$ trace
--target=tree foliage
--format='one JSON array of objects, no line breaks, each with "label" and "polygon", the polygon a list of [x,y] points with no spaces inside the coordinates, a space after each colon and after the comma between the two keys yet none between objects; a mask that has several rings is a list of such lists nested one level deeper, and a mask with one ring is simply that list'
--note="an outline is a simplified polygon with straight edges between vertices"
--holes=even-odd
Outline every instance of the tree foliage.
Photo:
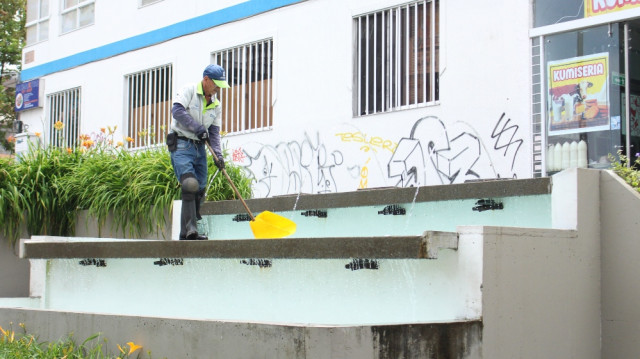
[{"label": "tree foliage", "polygon": [[11,74],[19,71],[21,67],[22,49],[24,45],[25,37],[25,8],[26,0],[2,0],[0,3],[0,75],[1,79],[0,84],[0,145],[8,149],[13,149],[13,144],[7,141],[6,137],[6,133],[11,130],[16,117],[14,110],[15,88],[10,86],[6,87],[4,85],[7,80],[11,78]]}]

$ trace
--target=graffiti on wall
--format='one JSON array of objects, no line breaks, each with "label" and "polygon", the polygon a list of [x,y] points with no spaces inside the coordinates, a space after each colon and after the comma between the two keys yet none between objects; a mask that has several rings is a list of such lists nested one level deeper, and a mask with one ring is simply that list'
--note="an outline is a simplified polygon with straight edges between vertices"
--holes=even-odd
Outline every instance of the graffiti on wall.
[{"label": "graffiti on wall", "polygon": [[[504,112],[495,125],[491,135],[491,144],[494,152],[489,150],[473,128],[468,124],[461,121],[455,122],[448,126],[441,120],[434,116],[427,116],[415,122],[408,136],[401,139],[388,164],[388,177],[397,181],[393,185],[400,187],[461,183],[480,179],[513,178],[518,176],[513,172],[516,157],[523,143],[522,139],[517,138],[518,125],[510,125],[511,119],[505,120]],[[502,162],[508,161],[510,165],[508,171],[501,172],[494,161],[495,157],[501,157]]]},{"label": "graffiti on wall", "polygon": [[392,139],[357,131],[335,133],[329,138],[323,138],[319,132],[311,133],[305,132],[300,140],[281,141],[274,145],[255,143],[248,143],[232,150],[232,159],[235,164],[243,166],[254,180],[254,196],[259,197],[269,197],[288,194],[309,193],[318,194],[353,190],[360,188],[391,186],[405,187],[460,183],[478,180],[504,178],[518,178],[515,169],[516,160],[524,142],[519,131],[519,126],[503,113],[496,121],[490,134],[483,139],[471,125],[462,121],[448,123],[434,116],[427,116],[416,121],[406,136],[396,142]]},{"label": "graffiti on wall", "polygon": [[255,182],[253,188],[255,197],[268,197],[285,194],[308,193],[329,193],[338,191],[336,180],[333,172],[335,167],[343,165],[344,159],[341,151],[328,149],[320,139],[320,135],[317,131],[314,135],[304,134],[302,140],[296,141],[281,142],[275,145],[251,144],[234,150],[234,163],[244,166],[253,178]]}]

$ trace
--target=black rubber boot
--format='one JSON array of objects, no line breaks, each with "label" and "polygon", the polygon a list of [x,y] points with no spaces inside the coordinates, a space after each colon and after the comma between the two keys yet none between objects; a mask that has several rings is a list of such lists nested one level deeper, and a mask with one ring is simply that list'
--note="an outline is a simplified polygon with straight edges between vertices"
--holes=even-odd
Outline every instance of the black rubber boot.
[{"label": "black rubber boot", "polygon": [[190,173],[188,173],[182,176],[181,181],[182,188],[181,191],[182,202],[181,213],[181,222],[180,239],[193,240],[197,239],[198,235],[197,224],[197,218],[196,201],[198,189],[198,182],[194,175]]},{"label": "black rubber boot", "polygon": [[196,217],[198,221],[203,219],[200,213],[200,208],[205,198],[205,190],[203,189],[197,193],[196,200]]}]

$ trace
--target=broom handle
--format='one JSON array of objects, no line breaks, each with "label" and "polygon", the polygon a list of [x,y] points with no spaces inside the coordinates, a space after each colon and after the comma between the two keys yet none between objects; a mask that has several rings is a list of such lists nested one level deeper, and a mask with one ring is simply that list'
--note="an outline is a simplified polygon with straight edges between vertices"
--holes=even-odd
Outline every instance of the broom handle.
[{"label": "broom handle", "polygon": [[[229,176],[224,167],[223,169],[222,167],[221,171],[224,175],[233,189],[238,198],[240,199],[251,219],[251,221],[252,221],[256,220],[254,216],[247,205],[245,201],[239,192],[239,191]],[[208,139],[205,139],[205,143],[211,153],[213,157],[215,162],[217,162],[218,158],[208,141]]]}]

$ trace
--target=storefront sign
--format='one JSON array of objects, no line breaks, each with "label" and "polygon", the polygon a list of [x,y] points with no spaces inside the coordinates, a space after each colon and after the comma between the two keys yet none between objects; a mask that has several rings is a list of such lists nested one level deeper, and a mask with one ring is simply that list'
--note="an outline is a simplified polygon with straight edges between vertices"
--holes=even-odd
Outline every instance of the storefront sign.
[{"label": "storefront sign", "polygon": [[585,14],[585,18],[619,11],[625,10],[637,7],[640,7],[640,0],[585,0],[585,6],[584,4]]},{"label": "storefront sign", "polygon": [[554,61],[547,62],[548,87],[549,91],[548,104],[548,132],[549,136],[571,133],[577,133],[593,131],[608,130],[610,126],[608,73],[608,52]]},{"label": "storefront sign", "polygon": [[42,94],[43,87],[43,81],[39,79],[36,79],[25,82],[20,83],[16,85],[15,96],[15,111],[17,112],[39,107],[41,107],[40,99]]}]

